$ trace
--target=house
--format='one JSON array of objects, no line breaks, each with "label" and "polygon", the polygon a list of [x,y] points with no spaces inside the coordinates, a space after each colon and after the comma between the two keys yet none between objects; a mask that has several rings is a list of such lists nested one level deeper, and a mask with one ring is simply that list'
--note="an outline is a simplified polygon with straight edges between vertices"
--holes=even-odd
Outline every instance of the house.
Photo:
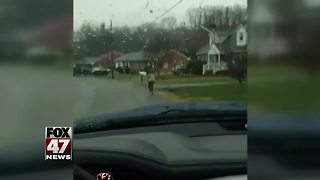
[{"label": "house", "polygon": [[21,56],[27,55],[27,53],[29,49],[33,42],[34,37],[36,36],[37,32],[34,28],[17,28],[11,29],[10,27],[10,30],[0,32],[0,42],[2,45],[0,49],[1,57],[2,55],[2,60],[9,59],[13,58],[13,59],[17,58],[21,58]]},{"label": "house", "polygon": [[99,63],[100,63],[102,67],[109,69],[112,69],[114,66],[114,60],[119,57],[123,55],[121,52],[115,51],[111,51],[103,54],[101,54]]},{"label": "house", "polygon": [[181,67],[186,65],[190,59],[188,57],[181,53],[175,50],[170,50],[163,56],[159,59],[158,66],[160,74],[166,74],[171,73]]},{"label": "house", "polygon": [[73,20],[72,16],[63,16],[61,17],[55,18],[47,21],[40,27],[39,32],[35,39],[36,42],[41,45],[44,45],[56,52],[60,52],[64,54],[67,54],[72,53],[73,48],[72,44],[73,32]]},{"label": "house", "polygon": [[198,60],[206,61],[206,64],[203,65],[203,74],[209,72],[214,74],[219,71],[228,69],[227,64],[229,62],[233,62],[240,58],[246,58],[247,54],[247,36],[248,38],[247,32],[246,25],[240,24],[240,25],[232,29],[217,30],[213,29],[210,30],[202,26],[203,29],[209,33],[209,42],[197,52],[197,56]]},{"label": "house", "polygon": [[140,70],[140,69],[144,69],[152,65],[153,59],[151,55],[145,51],[135,51],[137,52],[132,52],[124,54],[121,56],[115,59],[115,64],[116,68],[119,67],[127,67],[129,68],[131,72],[136,72]]},{"label": "house", "polygon": [[76,60],[74,64],[77,66],[81,66],[90,67],[91,70],[93,67],[100,66],[100,58],[98,57],[85,57],[85,58],[78,60]]}]

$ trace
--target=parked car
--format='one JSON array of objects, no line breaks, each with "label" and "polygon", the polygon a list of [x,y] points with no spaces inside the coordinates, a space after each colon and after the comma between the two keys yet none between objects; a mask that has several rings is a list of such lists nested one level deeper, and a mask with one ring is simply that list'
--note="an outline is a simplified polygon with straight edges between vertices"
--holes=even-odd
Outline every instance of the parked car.
[{"label": "parked car", "polygon": [[110,71],[110,69],[108,69],[101,67],[94,67],[92,70],[92,74],[96,76],[101,76],[108,75],[108,74]]},{"label": "parked car", "polygon": [[90,74],[92,70],[91,71],[91,67],[90,65],[80,64],[75,64],[73,67],[73,74],[74,76],[79,75],[88,75]]},{"label": "parked car", "polygon": [[176,67],[173,71],[172,70],[173,74],[177,75],[182,74],[187,74],[188,72],[186,65],[178,65],[180,66],[176,66]]}]

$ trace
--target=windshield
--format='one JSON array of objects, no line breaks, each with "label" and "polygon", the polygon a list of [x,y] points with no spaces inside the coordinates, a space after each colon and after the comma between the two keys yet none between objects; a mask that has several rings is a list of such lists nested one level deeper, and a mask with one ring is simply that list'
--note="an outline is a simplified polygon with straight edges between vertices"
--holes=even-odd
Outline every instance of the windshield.
[{"label": "windshield", "polygon": [[[182,0],[137,0],[128,5],[128,1],[122,0],[96,0],[89,3],[85,0],[74,0],[74,63],[86,68],[74,68],[75,80],[83,86],[81,109],[76,117],[80,117],[103,113],[118,112],[136,108],[160,104],[167,104],[199,102],[240,101],[246,101],[247,25],[247,0],[230,1],[216,0],[194,0],[190,1]],[[110,71],[102,71],[106,68]]]}]

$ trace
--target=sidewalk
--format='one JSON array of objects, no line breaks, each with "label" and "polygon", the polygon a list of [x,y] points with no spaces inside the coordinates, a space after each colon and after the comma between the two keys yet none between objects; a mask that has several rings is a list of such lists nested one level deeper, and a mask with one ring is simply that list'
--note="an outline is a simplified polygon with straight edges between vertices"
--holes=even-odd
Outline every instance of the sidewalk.
[{"label": "sidewalk", "polygon": [[193,87],[204,86],[217,85],[234,84],[239,83],[236,81],[232,82],[219,82],[203,83],[189,83],[177,84],[159,85],[155,84],[155,89],[163,89],[172,88],[189,87]]}]

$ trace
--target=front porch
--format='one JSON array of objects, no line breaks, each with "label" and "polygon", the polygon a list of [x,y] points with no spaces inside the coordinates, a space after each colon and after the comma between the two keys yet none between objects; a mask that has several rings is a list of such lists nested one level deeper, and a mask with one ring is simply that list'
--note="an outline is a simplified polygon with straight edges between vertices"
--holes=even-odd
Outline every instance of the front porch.
[{"label": "front porch", "polygon": [[219,54],[209,54],[208,56],[207,63],[203,65],[202,72],[203,75],[209,71],[210,73],[214,74],[219,71],[223,70],[227,70],[228,69],[227,65],[222,59],[221,55]]}]

